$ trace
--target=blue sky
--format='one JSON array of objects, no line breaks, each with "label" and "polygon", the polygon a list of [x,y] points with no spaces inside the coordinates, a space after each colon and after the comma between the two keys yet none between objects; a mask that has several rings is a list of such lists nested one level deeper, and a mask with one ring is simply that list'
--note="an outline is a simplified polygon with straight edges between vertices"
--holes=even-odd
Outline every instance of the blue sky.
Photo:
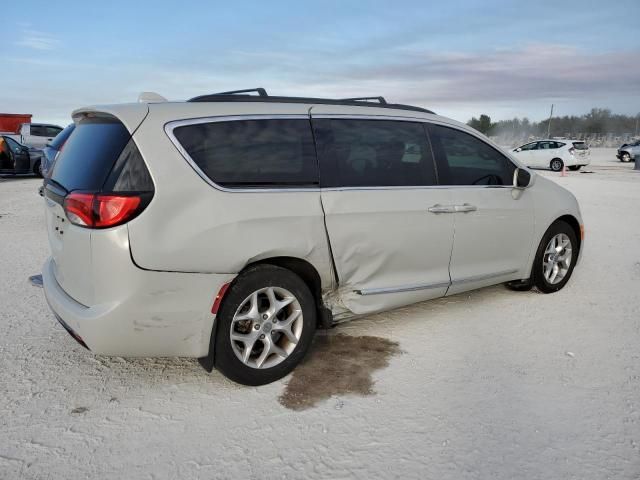
[{"label": "blue sky", "polygon": [[484,112],[496,119],[524,116],[537,120],[546,116],[552,102],[558,115],[584,113],[594,106],[607,107],[618,113],[635,114],[640,113],[640,0],[596,1],[376,1],[189,2],[82,1],[42,2],[25,0],[6,4],[2,10],[3,27],[0,57],[4,70],[0,78],[0,112],[34,113],[34,121],[70,122],[70,111],[83,105],[135,101],[140,91],[155,91],[171,99],[183,99],[200,94],[224,90],[262,86],[272,94],[338,97],[382,95],[389,101],[417,104],[462,121]]}]

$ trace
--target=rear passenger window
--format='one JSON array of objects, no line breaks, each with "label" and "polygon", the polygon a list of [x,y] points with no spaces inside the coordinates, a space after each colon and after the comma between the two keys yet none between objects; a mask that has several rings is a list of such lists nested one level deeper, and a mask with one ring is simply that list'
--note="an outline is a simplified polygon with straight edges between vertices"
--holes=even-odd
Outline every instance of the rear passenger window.
[{"label": "rear passenger window", "polygon": [[204,175],[217,184],[231,188],[274,187],[310,187],[318,185],[318,177],[316,156],[309,120],[281,119],[268,119],[202,123],[176,127],[173,131],[176,138]]},{"label": "rear passenger window", "polygon": [[436,184],[435,169],[432,156],[423,125],[419,123],[381,120],[321,119],[313,121],[319,157],[321,185],[325,187],[360,186],[423,186]]},{"label": "rear passenger window", "polygon": [[515,166],[502,153],[474,136],[456,129],[434,125],[429,125],[429,132],[437,163],[440,183],[447,185],[512,185]]}]

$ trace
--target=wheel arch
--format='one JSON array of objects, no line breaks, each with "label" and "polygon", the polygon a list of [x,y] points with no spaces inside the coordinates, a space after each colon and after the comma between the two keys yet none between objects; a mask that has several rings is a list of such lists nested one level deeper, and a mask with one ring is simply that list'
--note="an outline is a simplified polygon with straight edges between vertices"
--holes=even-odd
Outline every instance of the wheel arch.
[{"label": "wheel arch", "polygon": [[315,300],[318,307],[323,306],[322,299],[322,284],[320,275],[317,269],[308,261],[297,257],[279,256],[259,260],[248,264],[243,268],[240,274],[252,267],[259,265],[272,265],[287,269],[298,275],[309,288]]},{"label": "wheel arch", "polygon": [[[298,275],[301,279],[309,288],[313,296],[316,303],[317,319],[318,327],[327,328],[332,325],[332,320],[331,311],[325,307],[322,298],[322,284],[320,275],[317,269],[308,261],[297,257],[278,256],[258,260],[253,262],[247,263],[229,285],[233,284],[241,274],[261,265],[269,265],[284,268]],[[200,364],[209,372],[213,370],[215,362],[215,354],[214,339],[215,335],[212,335],[209,351],[207,355],[198,359]],[[220,303],[220,308],[226,300],[226,287],[224,289]],[[217,327],[217,321],[213,328],[215,333]]]},{"label": "wheel arch", "polygon": [[574,232],[576,236],[578,243],[578,251],[580,251],[582,242],[582,236],[581,232],[582,232],[581,226],[577,218],[570,214],[566,214],[561,216],[556,219],[550,224],[549,228],[554,224],[560,221],[563,221],[570,225]]}]

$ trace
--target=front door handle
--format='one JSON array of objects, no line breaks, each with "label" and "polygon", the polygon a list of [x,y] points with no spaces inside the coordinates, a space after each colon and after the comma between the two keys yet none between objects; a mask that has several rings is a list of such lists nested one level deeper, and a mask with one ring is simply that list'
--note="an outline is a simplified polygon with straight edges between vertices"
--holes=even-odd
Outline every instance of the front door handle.
[{"label": "front door handle", "polygon": [[462,205],[457,205],[454,207],[456,212],[461,212],[465,213],[468,212],[477,211],[477,207],[476,206],[466,203]]},{"label": "front door handle", "polygon": [[457,207],[453,206],[446,206],[438,204],[436,204],[431,207],[428,208],[428,211],[432,213],[438,214],[443,213],[454,213],[456,212],[455,208]]}]

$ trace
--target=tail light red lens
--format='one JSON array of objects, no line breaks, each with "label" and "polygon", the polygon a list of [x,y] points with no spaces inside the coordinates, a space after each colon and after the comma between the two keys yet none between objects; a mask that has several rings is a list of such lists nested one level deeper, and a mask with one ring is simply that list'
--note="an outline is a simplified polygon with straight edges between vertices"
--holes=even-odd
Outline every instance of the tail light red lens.
[{"label": "tail light red lens", "polygon": [[64,210],[70,222],[76,225],[89,227],[93,227],[94,223],[93,206],[93,201],[96,194],[82,193],[71,193],[64,198]]},{"label": "tail light red lens", "polygon": [[106,228],[116,226],[125,223],[133,218],[143,210],[142,196],[136,195],[98,194],[91,193],[73,192],[65,196],[64,205],[64,210],[70,222],[76,225],[88,228]]}]

